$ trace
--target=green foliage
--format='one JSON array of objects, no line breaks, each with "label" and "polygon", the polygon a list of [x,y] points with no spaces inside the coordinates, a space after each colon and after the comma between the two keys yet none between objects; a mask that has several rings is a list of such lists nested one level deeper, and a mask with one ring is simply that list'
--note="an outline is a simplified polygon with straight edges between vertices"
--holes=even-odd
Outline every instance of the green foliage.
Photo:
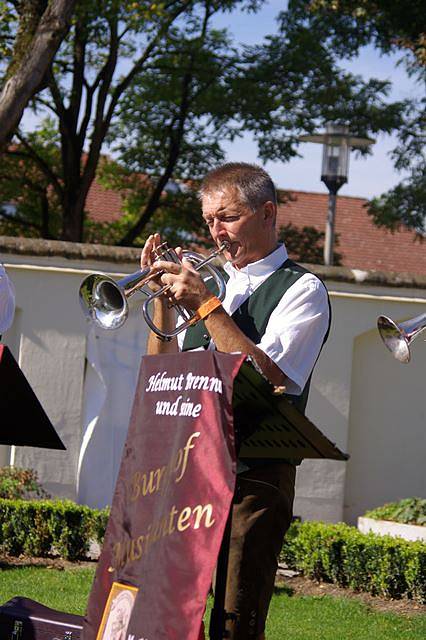
[{"label": "green foliage", "polygon": [[369,205],[368,212],[378,226],[382,226],[394,231],[404,225],[418,232],[418,240],[422,241],[426,232],[426,157],[425,153],[426,143],[426,98],[413,104],[412,108],[398,134],[400,142],[391,154],[397,170],[408,172],[408,177],[388,192],[372,200]]},{"label": "green foliage", "polygon": [[295,567],[296,560],[294,550],[295,548],[294,543],[299,533],[301,522],[299,521],[293,521],[290,526],[286,533],[280,556],[280,561],[285,563],[288,567]]},{"label": "green foliage", "polygon": [[297,534],[285,540],[281,556],[284,561],[313,579],[336,583],[340,586],[392,598],[408,597],[426,604],[426,543],[414,542],[371,534],[362,534],[356,529],[344,524],[333,525],[317,522],[306,522],[298,527]]},{"label": "green foliage", "polygon": [[[264,0],[184,0],[168,2],[151,2],[82,0],[77,3],[71,28],[55,58],[51,71],[31,106],[38,116],[50,114],[60,138],[59,165],[41,161],[36,164],[50,184],[42,208],[37,188],[33,200],[38,208],[39,219],[35,223],[27,212],[19,216],[19,224],[10,219],[5,230],[81,242],[85,238],[117,238],[121,225],[114,224],[110,234],[104,227],[90,222],[85,235],[86,212],[85,203],[89,189],[95,177],[102,146],[117,112],[127,108],[134,94],[142,113],[135,126],[130,120],[119,141],[122,145],[131,147],[138,133],[143,157],[149,159],[140,172],[149,175],[157,185],[146,200],[144,210],[138,212],[138,218],[144,217],[142,223],[130,225],[131,216],[124,223],[125,233],[120,243],[135,241],[154,213],[162,205],[161,194],[170,179],[180,177],[176,162],[201,169],[200,164],[222,156],[219,146],[207,140],[209,128],[218,137],[222,133],[212,109],[218,109],[219,94],[212,89],[208,105],[200,107],[205,115],[205,126],[188,120],[189,111],[199,88],[195,79],[204,75],[205,82],[224,73],[223,34],[215,36],[207,25],[217,11],[229,11],[235,6],[248,11],[256,10]],[[34,159],[40,160],[37,145],[21,132],[18,142],[30,148]],[[60,226],[56,226],[50,200],[52,195],[57,195],[60,209]],[[18,183],[12,179],[14,193],[6,202],[16,203],[21,197]],[[226,99],[220,103],[220,111],[225,110]],[[17,24],[10,30],[16,36]],[[228,106],[228,119],[232,116]]]},{"label": "green foliage", "polygon": [[[169,180],[191,180],[201,177],[205,171],[223,159],[222,142],[232,140],[244,130],[254,131],[262,160],[287,160],[297,153],[298,135],[312,130],[328,120],[341,121],[355,120],[359,135],[377,131],[390,131],[401,123],[402,103],[388,104],[389,83],[374,80],[367,81],[342,71],[324,42],[290,11],[282,13],[279,34],[268,37],[262,45],[240,49],[233,46],[227,34],[208,28],[208,20],[194,19],[169,31],[163,52],[154,58],[142,76],[137,77],[130,92],[122,100],[116,121],[112,124],[108,139],[123,165],[140,176],[152,176],[151,190],[142,179],[133,181],[128,200],[140,201],[138,220],[122,240],[122,244],[139,243],[141,230],[146,237],[149,223],[154,220],[153,230],[164,224],[160,194]],[[320,262],[319,236],[312,244],[312,230],[306,229],[301,232],[304,237],[295,238],[296,230],[288,228],[289,236],[296,246],[295,254],[310,262]],[[193,227],[193,219],[175,216],[169,219],[175,229],[182,221],[185,232]],[[176,212],[182,206],[181,199],[170,197]]]},{"label": "green foliage", "polygon": [[123,164],[134,171],[151,176],[160,176],[173,161],[173,176],[183,179],[196,179],[202,177],[208,168],[224,158],[220,143],[235,136],[236,124],[231,122],[233,113],[230,101],[230,76],[235,74],[235,68],[238,58],[226,33],[211,29],[201,15],[198,19],[189,20],[184,26],[171,28],[164,42],[164,47],[153,60],[143,75],[139,76],[123,99],[108,137],[113,149],[119,153]]},{"label": "green foliage", "polygon": [[344,28],[346,35],[350,34],[353,43],[361,46],[372,42],[385,53],[406,49],[419,65],[426,65],[426,34],[424,4],[423,0],[358,0],[308,0],[307,6],[320,16],[326,18],[333,26],[336,32]]},{"label": "green foliage", "polygon": [[376,225],[386,228],[393,232],[400,229],[403,225],[412,229],[418,233],[416,237],[419,242],[423,242],[426,231],[426,163],[424,167],[419,167],[414,169],[410,178],[405,180],[389,191],[374,199],[369,203],[368,212],[372,217]]},{"label": "green foliage", "polygon": [[[169,182],[187,184],[224,159],[223,143],[250,131],[255,135],[261,159],[286,161],[297,154],[298,136],[322,126],[327,121],[354,123],[353,134],[367,135],[382,131],[388,132],[401,125],[405,103],[389,103],[389,83],[372,79],[367,81],[343,71],[338,62],[352,51],[350,43],[329,33],[326,27],[312,29],[312,16],[303,0],[293,1],[280,16],[278,32],[256,47],[234,46],[227,32],[212,28],[213,14],[238,8],[255,11],[263,1],[231,0],[163,3],[86,0],[78,3],[71,30],[56,57],[44,90],[36,96],[33,107],[39,116],[50,112],[55,128],[56,153],[45,159],[40,152],[40,134],[20,134],[19,145],[27,144],[41,178],[32,182],[42,187],[42,193],[34,187],[33,197],[22,184],[17,167],[6,167],[11,179],[5,202],[19,203],[18,221],[4,218],[2,231],[70,240],[140,244],[151,230],[167,231],[167,237],[192,241],[196,218],[193,193],[167,193]],[[85,203],[105,141],[126,171],[124,218],[108,226],[87,219]],[[122,189],[121,180],[110,180],[111,188]]]},{"label": "green foliage", "polygon": [[[356,54],[358,45],[354,41],[355,34],[342,26],[336,34],[328,18],[319,17],[309,10],[309,0],[292,0],[287,9],[279,14],[278,33],[268,36],[263,44],[246,49],[246,66],[240,89],[241,102],[240,111],[245,127],[254,131],[262,160],[286,160],[297,154],[298,138],[301,134],[311,133],[329,122],[340,124],[350,123],[351,130],[355,135],[366,136],[380,131],[389,132],[401,126],[408,102],[389,102],[390,83],[372,78],[368,80],[344,71],[342,63]],[[252,117],[253,113],[259,114],[257,121]],[[256,91],[251,90],[256,83]]]},{"label": "green foliage", "polygon": [[386,520],[407,524],[426,526],[426,499],[422,498],[415,497],[411,498],[406,498],[394,503],[389,503],[366,512],[365,516],[370,518]]},{"label": "green foliage", "polygon": [[[34,132],[27,134],[25,141],[19,132],[17,136],[18,144],[11,147],[3,154],[0,171],[0,231],[1,235],[17,235],[27,237],[57,238],[60,233],[61,225],[61,184],[55,175],[59,172],[61,163],[58,132],[52,119],[46,118]],[[4,208],[1,204],[12,204],[16,210],[12,213]]]},{"label": "green foliage", "polygon": [[2,467],[0,470],[0,498],[11,499],[21,499],[32,500],[36,498],[49,498],[47,492],[43,489],[38,480],[36,471],[29,469],[25,469],[14,467]]},{"label": "green foliage", "polygon": [[12,3],[6,0],[0,0],[0,73],[4,72],[6,63],[12,54],[13,44],[13,32],[16,27],[17,15]]},{"label": "green foliage", "polygon": [[[135,223],[123,237],[121,243],[128,244],[139,242],[141,230],[145,237],[154,230],[168,229],[168,237],[179,232],[191,242],[194,237],[193,229],[200,225],[195,217],[199,210],[194,193],[190,188],[173,192],[167,188],[172,184],[188,185],[200,177],[211,167],[224,159],[222,143],[235,137],[238,131],[238,123],[233,118],[234,114],[231,82],[235,75],[238,57],[225,32],[212,29],[208,24],[212,13],[207,9],[198,16],[190,18],[186,23],[170,29],[164,41],[164,47],[152,61],[143,74],[137,78],[121,103],[107,139],[123,165],[137,177],[127,181],[126,211],[135,214]],[[155,221],[153,229],[151,222],[155,214]]]},{"label": "green foliage", "polygon": [[4,553],[17,556],[23,554],[44,557],[54,554],[58,554],[65,559],[73,560],[84,559],[87,554],[91,540],[102,543],[108,516],[108,510],[94,510],[86,506],[78,505],[68,500],[55,500],[29,501],[0,499],[0,550]]},{"label": "green foliage", "polygon": [[[425,112],[424,84],[426,77],[426,42],[425,9],[423,0],[318,0],[290,0],[289,12],[296,24],[305,24],[329,50],[332,57],[344,55],[349,58],[356,57],[364,46],[371,44],[385,54],[392,53],[401,55],[399,62],[404,62],[408,74],[418,82],[420,99],[413,98],[405,101],[403,116],[396,128],[399,144],[391,154],[397,171],[405,170],[408,175],[396,187],[372,201],[369,210],[374,222],[393,231],[403,225],[424,234],[426,227],[426,205]],[[360,121],[356,109],[349,121],[353,127]]]}]

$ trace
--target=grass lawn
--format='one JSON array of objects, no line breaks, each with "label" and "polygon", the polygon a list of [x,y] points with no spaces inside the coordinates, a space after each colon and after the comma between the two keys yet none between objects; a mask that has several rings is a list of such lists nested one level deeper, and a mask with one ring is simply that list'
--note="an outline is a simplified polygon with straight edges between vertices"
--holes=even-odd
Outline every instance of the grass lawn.
[{"label": "grass lawn", "polygon": [[35,566],[7,567],[3,564],[0,570],[0,603],[3,603],[16,596],[28,597],[52,608],[70,613],[83,614],[85,609],[94,575],[95,568],[75,568],[64,570]]},{"label": "grass lawn", "polygon": [[274,595],[271,605],[266,633],[267,640],[281,640],[285,638],[289,640],[413,640],[424,640],[426,636],[426,615],[405,616],[374,611],[370,610],[366,605],[352,598],[347,598],[327,596],[289,596],[287,592],[283,590]]},{"label": "grass lawn", "polygon": [[[277,589],[272,602],[267,628],[267,640],[353,640],[424,640],[426,636],[426,615],[404,616],[373,611],[363,604],[353,599],[327,596],[290,596],[287,589]],[[26,567],[10,567],[3,565],[0,571],[0,604],[17,595],[31,598],[53,608],[73,613],[83,614],[94,574],[94,568],[75,568],[64,570],[36,566]]]}]

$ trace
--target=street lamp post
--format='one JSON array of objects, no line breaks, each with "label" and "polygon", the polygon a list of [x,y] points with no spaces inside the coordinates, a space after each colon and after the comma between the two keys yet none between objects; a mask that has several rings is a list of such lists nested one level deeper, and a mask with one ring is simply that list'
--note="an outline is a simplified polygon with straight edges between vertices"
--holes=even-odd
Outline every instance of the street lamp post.
[{"label": "street lamp post", "polygon": [[337,125],[329,123],[326,127],[326,131],[319,134],[300,136],[298,140],[306,142],[323,143],[323,149],[321,179],[329,189],[328,212],[327,216],[324,249],[324,265],[333,265],[333,255],[335,220],[337,193],[341,186],[348,181],[349,152],[350,148],[359,149],[366,148],[375,142],[371,139],[355,137],[350,134],[348,125]]}]

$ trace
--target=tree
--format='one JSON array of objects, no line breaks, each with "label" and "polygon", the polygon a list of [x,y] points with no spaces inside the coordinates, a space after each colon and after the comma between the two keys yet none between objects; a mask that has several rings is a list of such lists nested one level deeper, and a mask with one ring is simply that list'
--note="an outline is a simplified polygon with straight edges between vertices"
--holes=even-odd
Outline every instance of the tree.
[{"label": "tree", "polygon": [[[37,97],[36,107],[51,110],[57,123],[61,157],[60,172],[40,160],[35,145],[18,131],[16,141],[37,165],[51,185],[49,194],[56,194],[62,210],[61,238],[71,240],[112,238],[122,244],[141,243],[154,222],[185,238],[192,238],[195,202],[191,189],[205,170],[223,158],[222,141],[249,131],[254,132],[262,159],[288,160],[297,153],[298,135],[312,131],[330,120],[345,122],[354,116],[359,135],[392,130],[400,125],[406,104],[388,102],[389,83],[372,80],[365,81],[342,70],[328,39],[310,29],[311,14],[296,12],[304,5],[300,0],[293,9],[281,15],[278,34],[270,36],[258,47],[233,47],[226,34],[211,28],[211,18],[219,8],[231,8],[236,2],[224,2],[170,3],[157,14],[143,4],[101,3],[91,1],[77,7],[72,29],[56,59],[48,80],[48,89]],[[125,191],[126,216],[108,230],[85,219],[84,206],[88,191],[98,168],[102,146],[107,141],[115,156],[114,163],[102,163],[101,173],[106,184]],[[173,206],[183,207],[187,219],[173,211]],[[170,183],[181,185],[181,190],[170,193]],[[348,48],[338,44],[337,53],[343,56]],[[115,77],[119,67],[123,77]],[[253,8],[254,2],[243,4]]]},{"label": "tree", "polygon": [[414,58],[408,65],[415,65],[423,68],[426,64],[426,26],[425,9],[423,0],[361,0],[309,0],[305,4],[311,12],[321,20],[325,19],[338,37],[343,35],[346,39],[350,35],[351,46],[357,51],[359,47],[372,43],[386,53],[405,50]]},{"label": "tree", "polygon": [[28,135],[25,141],[18,146],[13,146],[4,154],[0,170],[0,192],[3,205],[0,209],[0,216],[3,220],[0,232],[5,235],[21,235],[31,237],[41,237],[53,240],[59,236],[61,225],[61,204],[57,192],[52,187],[55,173],[60,171],[61,160],[58,136],[53,122],[46,121],[43,127]]},{"label": "tree", "polygon": [[[0,149],[10,138],[21,119],[24,110],[29,100],[40,90],[45,75],[55,55],[60,44],[68,30],[72,13],[76,0],[21,0],[21,2],[0,2],[0,36],[3,46],[1,47],[3,55],[10,56],[10,62],[6,71],[0,95]],[[11,28],[13,22],[17,23],[16,37],[11,47],[12,37]],[[16,14],[13,10],[13,4],[16,8]]]},{"label": "tree", "polygon": [[[172,24],[184,15],[186,22],[204,6],[212,11],[231,8],[237,0],[169,0],[155,4],[147,1],[113,0],[81,0],[77,3],[71,30],[58,53],[46,79],[46,89],[37,96],[35,102],[36,109],[51,113],[58,124],[61,153],[61,170],[59,174],[39,161],[39,167],[51,181],[51,187],[56,193],[62,207],[62,222],[61,239],[77,241],[82,241],[85,216],[84,206],[89,189],[94,179],[102,148],[115,112],[124,96],[136,79],[162,49],[166,35]],[[16,137],[18,143],[28,149],[35,160],[37,151],[20,131]],[[256,7],[256,0],[247,0],[246,7]]]},{"label": "tree", "polygon": [[[308,21],[310,28],[320,32],[333,46],[334,51],[344,50],[347,55],[356,56],[364,45],[372,44],[384,53],[398,53],[403,54],[407,72],[423,86],[426,79],[426,14],[423,0],[329,0],[292,0],[289,6],[296,16],[309,16]],[[396,170],[407,172],[407,177],[387,193],[373,199],[369,207],[369,212],[375,223],[394,231],[402,224],[424,234],[426,230],[426,158],[425,151],[426,99],[422,97],[407,104],[406,113],[398,129],[399,144],[392,154]]]},{"label": "tree", "polygon": [[[367,80],[343,70],[342,62],[354,56],[359,49],[355,47],[353,32],[345,22],[337,35],[329,23],[310,11],[308,0],[290,0],[288,9],[279,15],[277,34],[267,37],[264,43],[246,50],[246,58],[249,64],[245,77],[247,85],[245,110],[242,114],[246,125],[253,129],[259,144],[262,160],[286,159],[297,154],[298,138],[301,133],[311,133],[329,121],[342,125],[350,122],[353,133],[360,136],[382,132],[389,133],[402,126],[405,114],[410,105],[407,101],[389,102],[390,83],[372,78]],[[251,101],[260,99],[248,90],[250,85],[257,87],[257,93],[262,96],[265,117],[258,123],[250,121]]]},{"label": "tree", "polygon": [[[209,22],[213,14],[207,3],[204,11],[179,27],[172,27],[164,40],[160,51],[153,55],[143,74],[133,81],[118,107],[106,139],[113,151],[120,156],[121,163],[103,157],[98,164],[98,178],[104,186],[120,191],[124,196],[125,215],[118,221],[109,225],[86,220],[84,240],[128,244],[143,240],[138,237],[141,231],[147,234],[151,228],[150,222],[155,212],[155,229],[161,229],[171,243],[183,238],[186,243],[203,242],[203,234],[199,233],[198,200],[191,186],[213,163],[224,158],[219,142],[234,136],[235,126],[232,122],[232,107],[226,107],[229,97],[229,73],[235,61],[236,52],[232,48],[225,34],[209,29]],[[37,209],[39,202],[29,198],[28,206]],[[38,134],[45,139],[42,128]],[[14,218],[17,224],[24,220]],[[173,182],[177,175],[180,182]]]},{"label": "tree", "polygon": [[398,135],[400,143],[392,153],[396,170],[401,171],[407,171],[409,176],[388,192],[377,198],[373,198],[369,205],[368,210],[375,223],[392,231],[397,230],[402,224],[418,232],[420,241],[426,232],[426,125],[426,98],[414,105],[412,110],[399,130]]},{"label": "tree", "polygon": [[[387,83],[372,80],[366,83],[338,68],[328,53],[315,36],[302,29],[286,30],[286,36],[269,37],[263,45],[241,51],[231,47],[226,35],[209,30],[206,15],[197,35],[192,26],[190,32],[172,31],[169,35],[165,55],[158,58],[152,68],[127,96],[110,137],[115,141],[114,150],[124,165],[132,170],[136,176],[146,174],[155,177],[152,183],[138,180],[127,193],[136,195],[141,213],[120,242],[125,244],[140,242],[150,229],[153,213],[158,230],[161,221],[158,210],[165,187],[170,179],[178,179],[186,185],[193,184],[209,167],[222,159],[221,141],[232,139],[244,130],[254,131],[262,158],[287,160],[297,152],[298,136],[333,117],[345,120],[355,113],[358,117],[360,133],[382,130],[389,131],[399,124],[404,104],[386,104]],[[130,185],[126,174],[124,181],[115,183],[115,187],[124,190]],[[193,216],[183,226],[184,233],[190,232]],[[179,224],[186,222],[179,217]]]},{"label": "tree", "polygon": [[[159,56],[123,100],[116,122],[111,128],[109,139],[122,164],[134,173],[133,188],[129,190],[129,176],[125,176],[125,182],[116,182],[115,188],[128,189],[127,203],[135,213],[135,201],[139,206],[139,214],[120,240],[121,244],[132,244],[143,230],[146,235],[155,212],[157,228],[176,227],[178,220],[187,236],[198,210],[196,197],[192,188],[209,167],[223,159],[222,142],[236,135],[237,124],[233,119],[232,101],[230,97],[230,85],[238,58],[225,34],[208,28],[212,13],[208,10],[181,28],[171,30],[166,40],[165,53]],[[170,212],[175,209],[174,220],[170,219]],[[140,180],[141,173],[151,179]],[[161,217],[157,210],[161,206]],[[182,206],[186,216],[182,217]],[[169,189],[171,183],[175,188]]]}]

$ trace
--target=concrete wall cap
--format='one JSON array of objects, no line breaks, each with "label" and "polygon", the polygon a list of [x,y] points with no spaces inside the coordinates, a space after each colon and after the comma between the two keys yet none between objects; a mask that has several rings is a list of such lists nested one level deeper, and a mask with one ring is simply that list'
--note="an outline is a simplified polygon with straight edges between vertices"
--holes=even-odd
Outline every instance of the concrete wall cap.
[{"label": "concrete wall cap", "polygon": [[329,267],[317,264],[313,265],[305,264],[303,265],[323,280],[329,282],[343,282],[356,284],[420,289],[426,289],[426,276],[424,275],[400,272],[387,272],[375,270],[364,270],[335,266]]},{"label": "concrete wall cap", "polygon": [[[89,244],[18,237],[0,236],[0,254],[35,256],[36,257],[51,257],[56,256],[72,260],[89,260],[127,264],[139,261],[140,248],[111,246],[96,244]],[[335,266],[329,267],[317,264],[311,265],[305,263],[306,267],[326,282],[344,282],[358,284],[411,288],[426,289],[426,276],[400,272],[386,272]]]},{"label": "concrete wall cap", "polygon": [[15,237],[0,236],[0,254],[7,254],[50,257],[56,256],[73,260],[91,260],[108,261],[116,263],[122,263],[139,262],[140,249],[136,248],[126,247],[110,246],[98,244],[90,244],[67,242],[62,241]]}]

